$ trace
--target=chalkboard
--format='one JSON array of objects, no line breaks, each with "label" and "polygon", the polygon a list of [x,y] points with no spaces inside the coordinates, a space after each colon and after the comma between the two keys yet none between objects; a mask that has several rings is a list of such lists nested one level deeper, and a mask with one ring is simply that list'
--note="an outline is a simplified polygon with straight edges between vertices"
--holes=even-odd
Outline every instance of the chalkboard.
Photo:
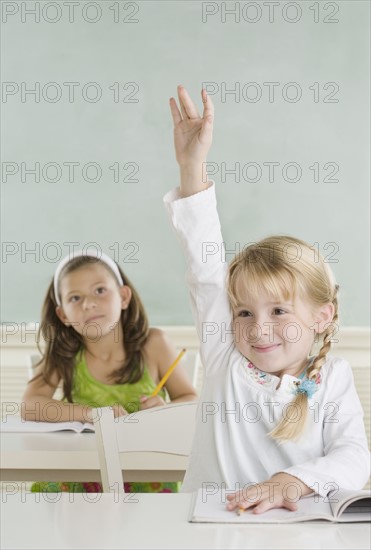
[{"label": "chalkboard", "polygon": [[214,142],[208,159],[210,176],[216,182],[218,202],[227,250],[232,251],[272,233],[292,234],[311,243],[330,261],[341,289],[342,324],[367,326],[369,297],[368,167],[369,161],[369,3],[362,1],[312,2],[208,2],[186,1],[2,2],[2,253],[1,322],[37,322],[44,295],[59,259],[72,249],[94,243],[117,260],[143,297],[152,325],[193,324],[184,278],[185,264],[162,203],[162,196],[179,182],[173,147],[173,131],[168,101],[179,83],[185,85],[201,109],[200,89],[205,86],[214,102],[216,111]]}]

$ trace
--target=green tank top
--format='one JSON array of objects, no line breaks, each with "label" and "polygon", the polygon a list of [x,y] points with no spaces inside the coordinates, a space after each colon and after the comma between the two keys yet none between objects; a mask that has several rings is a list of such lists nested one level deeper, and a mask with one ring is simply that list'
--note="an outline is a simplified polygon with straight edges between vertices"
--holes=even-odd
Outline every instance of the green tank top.
[{"label": "green tank top", "polygon": [[[108,406],[119,403],[129,412],[136,412],[139,408],[139,398],[143,395],[150,395],[156,387],[155,383],[150,374],[146,365],[141,379],[133,384],[117,384],[111,385],[100,382],[91,375],[87,367],[84,350],[81,350],[77,356],[74,371],[72,397],[74,403],[85,404],[100,407]],[[76,492],[80,493],[93,492],[102,492],[101,484],[96,482],[34,482],[31,488],[31,492]],[[126,482],[124,486],[127,493],[174,493],[179,492],[180,482]],[[163,388],[158,395],[165,399],[168,393]]]},{"label": "green tank top", "polygon": [[[92,376],[87,368],[84,349],[77,356],[74,370],[73,381],[72,398],[74,403],[84,404],[97,407],[104,407],[119,404],[123,407],[130,413],[138,411],[140,407],[140,396],[145,395],[150,396],[153,391],[157,386],[151,376],[147,366],[145,366],[142,378],[137,382],[132,384],[128,383],[122,384],[106,384],[99,381]],[[166,400],[166,392],[164,388],[157,394]]]}]

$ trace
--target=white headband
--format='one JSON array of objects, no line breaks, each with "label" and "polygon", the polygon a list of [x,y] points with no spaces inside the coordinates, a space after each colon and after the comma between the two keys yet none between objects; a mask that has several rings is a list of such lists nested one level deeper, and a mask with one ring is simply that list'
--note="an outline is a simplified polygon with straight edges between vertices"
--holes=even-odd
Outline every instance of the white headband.
[{"label": "white headband", "polygon": [[60,306],[61,304],[58,287],[59,287],[59,278],[61,273],[63,269],[69,262],[78,257],[92,257],[97,259],[106,264],[112,271],[116,277],[120,285],[123,286],[124,284],[123,280],[116,263],[106,254],[96,249],[88,249],[84,251],[75,251],[61,260],[56,269],[54,276],[54,292],[57,304]]}]

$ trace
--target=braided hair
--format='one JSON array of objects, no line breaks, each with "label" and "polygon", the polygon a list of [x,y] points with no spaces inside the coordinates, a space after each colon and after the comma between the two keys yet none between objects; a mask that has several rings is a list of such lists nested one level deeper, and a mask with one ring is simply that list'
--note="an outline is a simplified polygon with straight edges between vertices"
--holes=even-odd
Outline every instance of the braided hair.
[{"label": "braided hair", "polygon": [[[338,293],[339,287],[330,268],[318,251],[302,240],[287,236],[272,236],[250,245],[234,257],[229,267],[228,280],[228,293],[232,308],[236,307],[238,302],[237,282],[242,278],[250,296],[257,297],[264,291],[274,296],[278,296],[286,300],[291,297],[302,296],[314,307],[320,307],[332,302],[334,309],[334,313],[331,323],[327,324],[323,333],[318,335],[322,341],[320,348],[306,372],[306,378],[313,383],[319,384],[321,377],[321,369],[331,348],[331,340],[336,329],[338,318]],[[298,439],[304,430],[308,415],[308,395],[306,391],[296,393],[294,398],[286,408],[285,413],[276,427],[268,434],[274,439],[281,441]]]}]

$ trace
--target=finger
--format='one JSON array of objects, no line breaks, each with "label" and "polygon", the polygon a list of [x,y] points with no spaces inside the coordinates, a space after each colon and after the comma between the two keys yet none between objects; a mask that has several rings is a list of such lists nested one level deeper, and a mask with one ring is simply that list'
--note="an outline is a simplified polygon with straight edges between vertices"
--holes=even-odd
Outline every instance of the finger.
[{"label": "finger", "polygon": [[[236,500],[229,500],[229,501],[226,506],[228,510],[233,510],[237,505],[237,504]],[[227,499],[229,498],[227,495]]]},{"label": "finger", "polygon": [[153,407],[156,406],[157,402],[157,398],[155,397],[145,397],[140,399],[140,406],[141,410],[148,409]]},{"label": "finger", "polygon": [[298,506],[297,503],[288,501],[284,501],[284,507],[291,511],[296,511],[298,510]]},{"label": "finger", "polygon": [[206,90],[202,89],[201,93],[204,106],[203,117],[203,122],[202,127],[200,131],[200,135],[199,139],[201,143],[211,143],[212,139],[213,128],[214,112],[214,107],[211,100],[207,94]]},{"label": "finger", "polygon": [[179,85],[178,88],[178,93],[179,101],[181,108],[183,118],[187,120],[189,118],[194,119],[201,118],[194,104],[187,91],[183,86]]},{"label": "finger", "polygon": [[296,511],[298,507],[297,506],[294,502],[284,501],[283,504],[276,503],[272,502],[269,502],[269,499],[266,499],[260,503],[253,509],[253,513],[255,514],[259,514],[264,512],[270,509],[279,508],[286,508],[291,511]]},{"label": "finger", "polygon": [[207,118],[209,116],[214,116],[214,106],[210,96],[207,93],[205,89],[202,89],[201,92],[202,99],[204,107],[203,114],[203,118]]},{"label": "finger", "polygon": [[238,499],[235,501],[228,502],[226,506],[227,510],[231,511],[239,509],[242,511],[246,510],[249,508],[253,507],[255,504],[255,502],[244,501]]},{"label": "finger", "polygon": [[176,101],[173,97],[169,99],[170,105],[170,107],[173,120],[174,126],[178,125],[182,120],[182,117],[180,112],[176,103]]},{"label": "finger", "polygon": [[254,504],[254,503],[248,501],[244,501],[242,495],[237,494],[234,498],[227,503],[227,509],[229,510],[233,510],[237,508],[246,508]]},{"label": "finger", "polygon": [[267,496],[269,496],[269,492],[265,490],[265,487],[261,485],[254,485],[251,489],[239,491],[233,495],[233,499],[227,505],[227,509],[233,509],[238,508],[246,510],[247,509],[258,505],[262,502],[267,499]]},{"label": "finger", "polygon": [[227,510],[232,511],[236,509],[237,507],[238,506],[236,501],[231,501],[229,502],[228,502],[226,506]]},{"label": "finger", "polygon": [[243,498],[243,496],[242,492],[238,491],[238,492],[228,494],[226,497],[228,501],[233,502],[239,503]]},{"label": "finger", "polygon": [[202,120],[202,126],[200,131],[199,138],[200,143],[204,144],[208,144],[211,143],[212,139],[213,129],[213,119],[212,115],[208,115],[208,117],[203,119]]},{"label": "finger", "polygon": [[155,397],[150,397],[143,401],[141,401],[141,406],[143,409],[146,408],[150,408],[163,405],[164,404],[162,400],[157,396],[153,396]]}]

